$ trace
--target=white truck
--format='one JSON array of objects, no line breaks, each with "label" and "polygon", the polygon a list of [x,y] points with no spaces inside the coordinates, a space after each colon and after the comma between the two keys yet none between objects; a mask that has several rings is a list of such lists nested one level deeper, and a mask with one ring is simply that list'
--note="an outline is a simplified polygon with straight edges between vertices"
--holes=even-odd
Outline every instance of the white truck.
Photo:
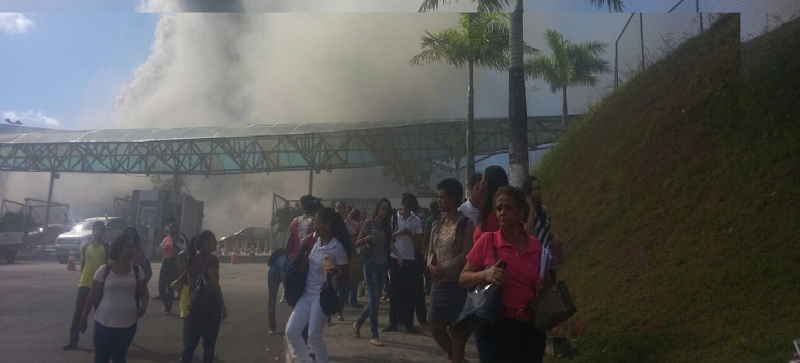
[{"label": "white truck", "polygon": [[97,218],[90,218],[78,224],[71,230],[58,236],[55,243],[57,259],[62,264],[66,264],[69,257],[70,251],[74,251],[76,262],[79,260],[80,246],[85,242],[91,242],[92,228],[93,224],[98,221],[105,221],[106,228],[104,240],[109,243],[116,239],[129,224],[126,219],[118,217],[101,217]]},{"label": "white truck", "polygon": [[5,259],[7,263],[12,263],[15,261],[18,251],[25,247],[25,232],[0,232],[0,255]]}]

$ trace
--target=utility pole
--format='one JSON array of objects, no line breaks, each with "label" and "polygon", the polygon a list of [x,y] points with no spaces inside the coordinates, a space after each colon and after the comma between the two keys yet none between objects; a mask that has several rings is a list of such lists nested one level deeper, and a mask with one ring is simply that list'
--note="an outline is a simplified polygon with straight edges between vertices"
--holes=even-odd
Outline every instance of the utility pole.
[{"label": "utility pole", "polygon": [[47,241],[47,235],[50,216],[51,205],[54,186],[54,181],[60,178],[60,174],[55,172],[51,172],[47,202],[45,213],[44,224],[42,228],[44,232],[45,241]]}]

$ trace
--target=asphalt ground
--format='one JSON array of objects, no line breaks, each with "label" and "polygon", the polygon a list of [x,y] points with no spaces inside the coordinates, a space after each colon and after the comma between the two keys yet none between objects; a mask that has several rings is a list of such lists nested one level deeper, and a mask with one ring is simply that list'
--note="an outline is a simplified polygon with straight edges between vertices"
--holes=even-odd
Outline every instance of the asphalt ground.
[{"label": "asphalt ground", "polygon": [[[0,264],[0,363],[54,362],[83,363],[93,361],[93,323],[81,337],[78,350],[64,351],[60,348],[67,343],[77,291],[79,272],[66,270],[66,265],[57,264],[54,255],[38,252],[30,254],[22,254],[15,264]],[[286,357],[283,331],[291,311],[287,304],[279,303],[277,307],[278,335],[268,335],[267,312],[268,293],[266,279],[268,268],[265,263],[245,263],[234,265],[223,261],[220,270],[221,284],[230,316],[222,322],[216,349],[216,363],[263,362],[284,362]],[[324,336],[332,362],[446,362],[446,358],[434,341],[428,329],[420,336],[400,332],[380,334],[385,347],[374,347],[368,343],[369,323],[362,326],[362,339],[354,339],[351,334],[352,323],[361,309],[345,308],[346,322],[339,322],[333,316],[333,323],[326,327]],[[162,302],[151,300],[146,315],[139,320],[135,339],[128,353],[128,362],[178,362],[182,351],[182,321],[177,315],[179,308],[177,299],[173,306],[173,316],[162,316]],[[148,285],[151,296],[157,295],[157,281],[161,263],[153,263],[154,277]],[[379,328],[384,328],[388,322],[388,303],[382,302]],[[478,362],[473,342],[467,346],[467,358],[473,362]],[[195,353],[195,362],[201,362],[202,346]],[[359,297],[360,303],[366,303],[368,297]]]},{"label": "asphalt ground", "polygon": [[[60,347],[68,342],[69,331],[75,304],[79,274],[54,261],[34,261],[22,258],[13,264],[0,264],[0,362],[7,363],[47,362],[82,363],[93,361],[94,352],[92,340],[93,329],[91,321],[87,332],[81,336],[78,350],[64,351]],[[220,269],[221,283],[230,316],[222,322],[216,349],[217,363],[278,361],[284,358],[283,335],[267,335],[267,264],[223,264]],[[128,354],[128,362],[178,362],[182,348],[182,321],[177,315],[161,316],[163,305],[160,301],[150,301],[147,313],[138,323],[136,336]],[[157,279],[160,263],[153,263],[154,277],[148,285],[151,296],[157,295]],[[291,311],[287,304],[279,304],[277,311],[279,322],[286,322]],[[202,348],[198,346],[194,361],[201,361]],[[179,310],[177,300],[172,310],[176,314]]]}]

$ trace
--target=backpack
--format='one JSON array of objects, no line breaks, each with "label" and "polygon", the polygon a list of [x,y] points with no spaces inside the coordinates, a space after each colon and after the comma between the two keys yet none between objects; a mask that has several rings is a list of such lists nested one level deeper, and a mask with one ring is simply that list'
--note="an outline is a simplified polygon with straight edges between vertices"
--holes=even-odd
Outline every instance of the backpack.
[{"label": "backpack", "polygon": [[206,316],[220,313],[220,304],[215,292],[209,283],[207,274],[208,272],[208,261],[207,261],[202,273],[198,275],[195,279],[194,285],[191,293],[190,308],[190,315],[195,316]]},{"label": "backpack", "polygon": [[312,234],[305,239],[301,244],[299,254],[291,259],[288,264],[285,276],[284,289],[286,300],[291,307],[295,306],[305,291],[306,282],[308,275],[308,257],[316,242],[316,234]]},{"label": "backpack", "polygon": [[[86,256],[86,252],[91,242],[86,243],[86,242],[80,246],[81,266],[81,272],[82,274],[85,266]],[[102,245],[104,249],[105,260],[104,264],[108,265],[108,261],[109,255],[108,251],[109,249],[109,244],[103,241]]]},{"label": "backpack", "polygon": [[[139,265],[132,264],[133,269],[136,283],[135,293],[134,297],[136,304],[137,310],[140,305],[139,297],[140,293],[139,284]],[[103,289],[101,289],[100,294],[98,298],[96,303],[96,307],[99,306],[101,300],[102,300],[104,292],[104,286],[107,278],[112,271],[112,264],[105,264],[106,268],[103,279]]]}]

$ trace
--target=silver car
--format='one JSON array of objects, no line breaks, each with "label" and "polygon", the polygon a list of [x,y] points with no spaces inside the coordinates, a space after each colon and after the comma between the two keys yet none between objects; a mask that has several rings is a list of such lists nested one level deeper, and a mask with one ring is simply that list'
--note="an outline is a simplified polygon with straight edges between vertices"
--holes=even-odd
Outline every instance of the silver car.
[{"label": "silver car", "polygon": [[58,236],[55,245],[58,261],[62,264],[66,264],[69,257],[70,251],[74,251],[76,262],[80,259],[79,254],[79,249],[82,244],[86,242],[91,242],[92,228],[93,224],[98,221],[104,221],[106,225],[104,240],[109,243],[121,234],[123,230],[130,225],[126,219],[118,217],[100,217],[98,218],[90,218],[78,224],[71,230]]}]

